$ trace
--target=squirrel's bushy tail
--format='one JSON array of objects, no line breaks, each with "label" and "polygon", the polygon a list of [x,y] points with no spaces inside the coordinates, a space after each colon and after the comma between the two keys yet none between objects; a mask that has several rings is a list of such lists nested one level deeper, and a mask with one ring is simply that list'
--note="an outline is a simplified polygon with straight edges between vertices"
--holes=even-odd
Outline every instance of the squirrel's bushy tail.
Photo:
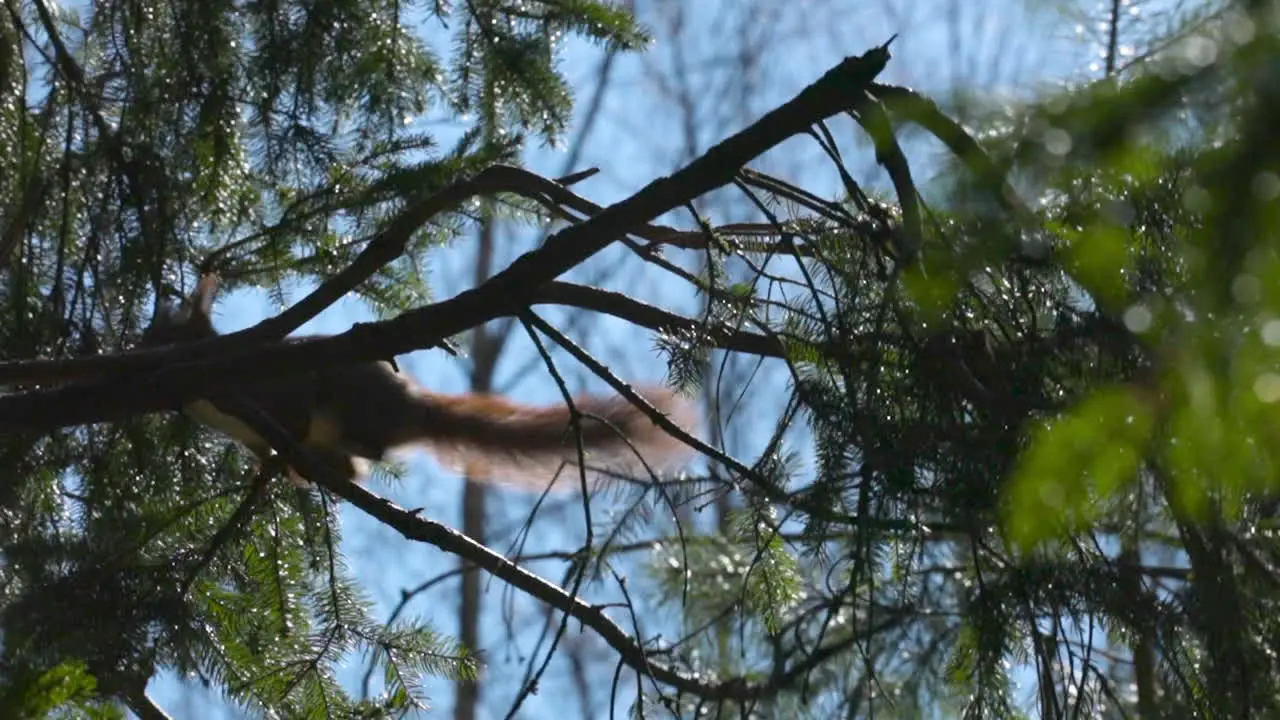
[{"label": "squirrel's bushy tail", "polygon": [[[419,427],[408,443],[426,448],[445,466],[476,480],[541,489],[554,485],[576,486],[580,481],[578,442],[569,407],[563,404],[538,407],[518,404],[494,395],[478,394],[448,395],[419,390],[418,401],[421,409]],[[608,471],[641,477],[674,467],[688,459],[693,451],[655,424],[648,414],[621,397],[585,396],[574,399],[589,479]],[[690,401],[665,388],[642,388],[638,393],[679,427],[692,432],[697,414]]]}]

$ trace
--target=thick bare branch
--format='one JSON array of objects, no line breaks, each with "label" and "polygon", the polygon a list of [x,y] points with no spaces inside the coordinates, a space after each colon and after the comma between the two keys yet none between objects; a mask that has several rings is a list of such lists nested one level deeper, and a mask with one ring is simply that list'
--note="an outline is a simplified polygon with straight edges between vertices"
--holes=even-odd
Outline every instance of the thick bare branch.
[{"label": "thick bare branch", "polygon": [[[632,196],[609,207],[582,224],[570,226],[550,237],[542,247],[526,254],[479,287],[381,323],[356,325],[350,331],[320,340],[264,345],[261,339],[286,335],[398,255],[404,239],[443,206],[427,202],[396,220],[350,267],[281,315],[242,332],[168,351],[147,354],[146,362],[181,358],[191,360],[156,372],[51,390],[38,390],[0,398],[0,433],[31,431],[102,421],[165,408],[253,377],[256,381],[353,362],[387,358],[440,343],[443,339],[503,315],[517,312],[540,286],[592,256],[621,235],[734,179],[739,169],[764,152],[818,121],[840,112],[865,91],[889,59],[887,48],[876,48],[862,56],[847,58],[809,87],[744,130],[728,138],[674,175],[656,180]],[[465,199],[459,190],[444,199]],[[149,365],[135,358],[139,370]]]}]

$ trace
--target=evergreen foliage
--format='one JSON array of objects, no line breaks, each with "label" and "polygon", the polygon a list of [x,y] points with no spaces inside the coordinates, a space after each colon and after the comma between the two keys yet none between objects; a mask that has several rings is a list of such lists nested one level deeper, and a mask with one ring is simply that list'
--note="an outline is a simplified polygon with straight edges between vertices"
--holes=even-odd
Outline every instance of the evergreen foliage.
[{"label": "evergreen foliage", "polygon": [[[1199,8],[1151,43],[1164,50],[1096,81],[995,113],[973,136],[922,97],[883,84],[849,102],[892,180],[893,194],[867,192],[847,171],[838,203],[749,171],[734,183],[767,221],[749,231],[704,225],[705,272],[684,277],[709,299],[704,317],[662,339],[677,384],[696,385],[732,327],[774,342],[791,381],[782,421],[810,431],[802,439],[779,428],[752,458],[715,458],[677,494],[646,488],[646,500],[595,531],[591,562],[576,556],[563,587],[616,574],[624,551],[648,548],[640,590],[682,630],[664,646],[639,638],[646,658],[715,691],[673,693],[635,664],[638,715],[777,717],[1268,717],[1279,714],[1275,478],[1280,332],[1280,146],[1272,136],[1280,100],[1275,2],[1226,2]],[[624,12],[588,0],[403,6],[398,3],[95,2],[84,17],[14,0],[0,38],[0,196],[6,204],[0,231],[0,344],[9,358],[61,358],[129,347],[151,305],[209,258],[234,282],[264,287],[336,273],[402,205],[514,156],[528,131],[550,140],[565,127],[570,97],[553,52],[565,32],[631,48],[646,40]],[[41,717],[59,706],[109,718],[112,699],[139,707],[147,678],[168,667],[201,678],[240,703],[285,717],[384,717],[425,704],[419,678],[475,674],[475,656],[429,626],[379,623],[343,562],[331,496],[258,480],[241,452],[185,421],[150,415],[108,425],[0,437],[0,553],[0,700],[18,716]],[[414,264],[463,225],[465,209],[420,229],[403,255],[358,291],[382,308],[407,308],[426,296]],[[917,189],[893,133],[920,127],[955,156],[940,188]],[[736,509],[711,533],[676,532],[647,543],[669,506],[697,507],[712,493],[732,493]],[[403,129],[403,119],[439,108],[478,115],[477,124],[450,148]],[[334,680],[337,663],[362,651],[382,666],[387,692],[362,699]],[[411,18],[447,22],[453,52],[443,60],[408,26]],[[825,123],[812,133],[842,163]],[[808,472],[799,460],[805,442],[816,451]]]},{"label": "evergreen foliage", "polygon": [[[280,291],[286,282],[323,280],[345,266],[396,210],[494,162],[512,160],[528,134],[552,142],[566,125],[571,99],[556,63],[557,45],[568,33],[627,49],[647,41],[629,15],[603,3],[472,0],[458,3],[231,1],[95,2],[69,6],[7,1],[0,34],[0,205],[4,281],[0,288],[0,343],[6,358],[63,358],[131,347],[157,299],[188,289],[202,261],[229,282]],[[238,703],[283,717],[392,717],[426,703],[419,684],[423,674],[458,677],[475,674],[474,655],[426,626],[384,626],[343,564],[333,504],[295,494],[287,485],[256,483],[246,454],[183,419],[151,415],[116,424],[2,438],[0,465],[8,469],[0,501],[3,716],[40,718],[59,704],[72,703],[94,716],[110,712],[99,700],[123,699],[139,711],[147,679],[166,667],[216,687]],[[424,253],[455,235],[467,217],[456,213],[416,232],[403,256],[358,289],[377,308],[405,308],[426,298],[419,270]],[[385,671],[385,696],[357,699],[335,681],[335,667],[354,653],[371,653]],[[469,113],[476,118],[450,146],[405,125],[416,117],[459,117]],[[233,533],[218,535],[241,505],[259,502]]]}]

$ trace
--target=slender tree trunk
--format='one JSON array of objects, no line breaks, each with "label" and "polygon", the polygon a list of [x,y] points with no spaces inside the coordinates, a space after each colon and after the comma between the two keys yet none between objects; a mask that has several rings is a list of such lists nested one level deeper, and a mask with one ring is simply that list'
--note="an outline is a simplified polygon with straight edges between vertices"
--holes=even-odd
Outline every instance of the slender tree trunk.
[{"label": "slender tree trunk", "polygon": [[[463,646],[474,652],[480,649],[481,584],[484,576],[476,571],[462,574],[462,587],[459,609],[459,639]],[[477,328],[473,337],[471,352],[473,363],[470,386],[473,392],[490,392],[494,384],[494,372],[501,343],[500,338],[493,334],[488,326]],[[462,532],[480,544],[486,543],[486,486],[469,478],[464,489],[462,507]],[[482,284],[492,272],[494,243],[493,217],[486,215],[481,227],[475,270],[475,286]],[[474,720],[480,699],[480,686],[478,681],[462,679],[458,681],[454,715],[456,720]]]}]

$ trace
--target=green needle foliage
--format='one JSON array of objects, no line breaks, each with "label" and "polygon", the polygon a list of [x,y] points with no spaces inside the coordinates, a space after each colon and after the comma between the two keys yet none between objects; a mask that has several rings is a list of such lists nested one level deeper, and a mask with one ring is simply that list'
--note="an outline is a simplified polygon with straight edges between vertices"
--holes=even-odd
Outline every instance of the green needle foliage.
[{"label": "green needle foliage", "polygon": [[[668,542],[650,564],[660,600],[679,604],[687,667],[712,677],[751,677],[779,688],[764,700],[725,704],[678,698],[682,712],[757,713],[757,717],[1180,718],[1272,717],[1280,715],[1277,539],[1277,407],[1280,397],[1280,147],[1273,130],[1280,106],[1280,52],[1273,3],[1224,3],[1175,28],[1164,52],[1115,76],[997,112],[971,136],[929,103],[889,87],[873,93],[900,130],[915,125],[943,143],[954,155],[939,184],[926,191],[919,259],[898,266],[891,251],[907,219],[897,198],[877,198],[848,178],[846,203],[825,204],[782,187],[739,186],[777,224],[779,242],[764,252],[757,236],[709,242],[711,315],[743,329],[769,328],[783,342],[792,402],[813,434],[815,471],[803,474],[789,458],[798,441],[752,450],[759,476],[742,483],[748,501],[715,542]],[[663,340],[678,375],[690,377],[716,340],[691,334]],[[743,275],[752,277],[748,321],[743,321]]]},{"label": "green needle foliage", "polygon": [[[600,2],[470,0],[453,4],[386,1],[109,0],[64,6],[41,0],[5,2],[0,29],[0,341],[5,358],[61,358],[131,347],[157,298],[189,286],[199,263],[206,260],[231,284],[280,290],[286,282],[323,280],[346,265],[393,212],[497,161],[513,161],[527,136],[554,143],[569,118],[570,94],[557,66],[557,47],[570,35],[626,49],[647,41],[628,14]],[[239,704],[280,717],[393,717],[425,704],[421,677],[471,677],[476,659],[453,641],[424,625],[383,626],[341,560],[335,507],[275,483],[259,488],[245,455],[185,420],[154,416],[122,423],[0,438],[0,466],[7,469],[0,496],[0,716],[39,718],[60,705],[107,718],[118,698],[138,709],[147,680],[165,668],[215,687]],[[358,290],[376,308],[402,308],[423,302],[422,253],[454,236],[467,217],[456,213],[420,229],[401,256]],[[385,696],[358,701],[334,680],[338,662],[369,655],[384,669]],[[459,133],[445,143],[406,124],[421,119],[453,119]]]},{"label": "green needle foliage", "polygon": [[[625,662],[636,676],[634,714],[700,717],[1280,717],[1276,403],[1280,401],[1280,146],[1273,137],[1280,100],[1275,2],[1219,2],[1173,30],[1166,51],[1102,80],[995,113],[973,134],[916,94],[881,85],[849,102],[893,180],[893,194],[866,192],[842,165],[845,196],[835,203],[755,173],[735,184],[772,231],[708,236],[702,275],[685,275],[706,297],[705,325],[686,323],[660,340],[679,385],[706,384],[731,327],[777,354],[788,384],[782,421],[760,444],[603,523],[568,571],[620,578],[621,554],[648,549],[621,623],[648,655]],[[513,160],[528,133],[552,142],[566,122],[570,92],[555,67],[555,44],[569,32],[628,49],[646,40],[623,12],[584,1],[434,4],[93,3],[82,18],[35,0],[8,3],[0,32],[0,264],[0,344],[9,358],[64,358],[130,346],[153,303],[209,258],[230,282],[276,289],[289,280],[324,278],[346,265],[395,210],[497,161]],[[0,633],[0,696],[6,716],[119,715],[115,700],[142,707],[145,682],[163,669],[201,680],[244,706],[288,717],[396,717],[424,705],[423,676],[472,677],[478,665],[468,649],[422,624],[381,624],[344,564],[331,497],[258,480],[241,452],[184,420],[149,416],[102,426],[0,436]],[[425,295],[415,264],[467,220],[461,211],[421,228],[400,258],[358,289],[375,307],[402,308]],[[941,141],[954,157],[936,188],[916,188],[898,139],[911,126]],[[336,680],[337,665],[357,654],[373,658],[386,682],[381,697],[355,697]],[[730,498],[714,532],[652,532],[717,493]],[[433,114],[477,118],[444,146],[404,121]],[[642,597],[679,630],[656,643],[633,612]],[[680,694],[643,677],[645,661],[685,675]],[[434,31],[451,50],[441,59],[426,38]]]}]

